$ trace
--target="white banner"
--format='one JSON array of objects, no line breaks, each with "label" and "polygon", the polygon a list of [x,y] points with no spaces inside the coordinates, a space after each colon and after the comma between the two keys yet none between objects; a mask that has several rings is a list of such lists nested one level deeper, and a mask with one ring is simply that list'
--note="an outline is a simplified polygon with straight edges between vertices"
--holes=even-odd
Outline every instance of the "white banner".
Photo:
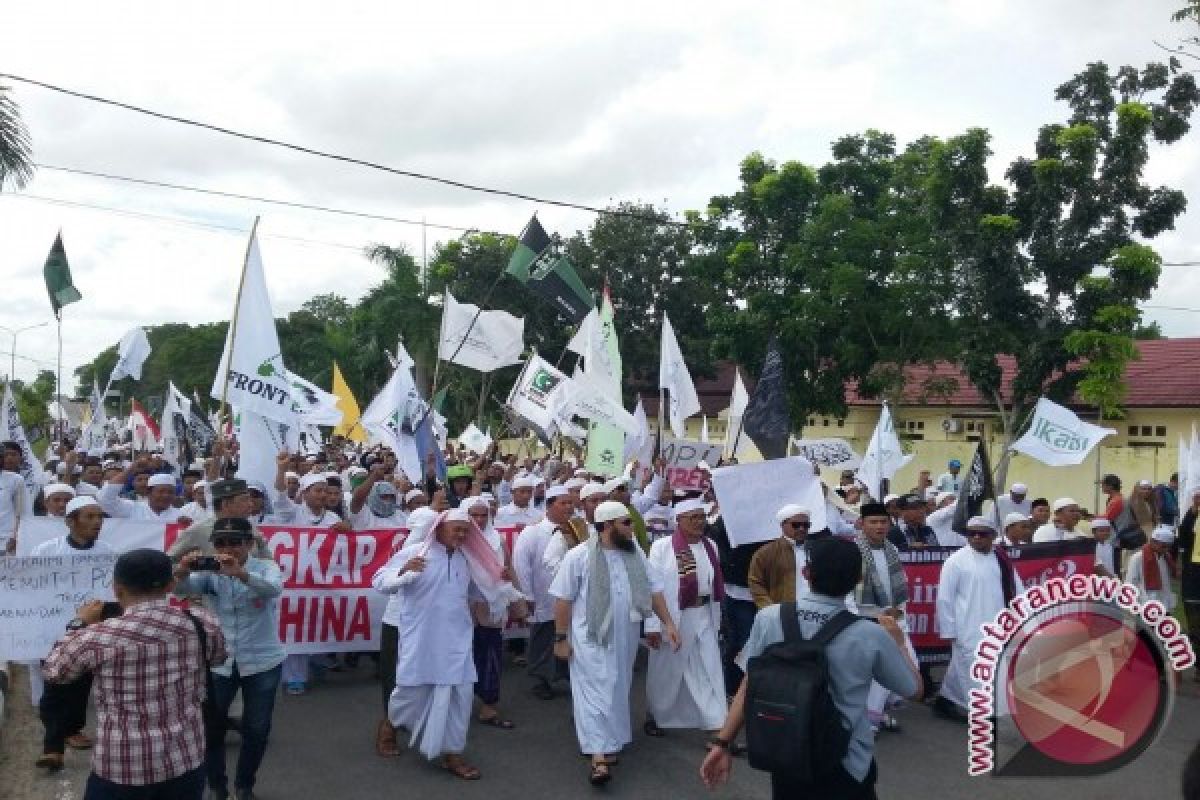
[{"label": "white banner", "polygon": [[882,407],[880,417],[860,466],[855,477],[865,486],[869,496],[878,500],[882,499],[881,485],[883,480],[891,480],[898,470],[910,462],[914,456],[905,454],[896,433],[889,405],[885,402]]},{"label": "white banner", "polygon": [[73,555],[38,558],[0,558],[0,661],[32,661],[44,658],[56,641],[63,637],[67,623],[75,617],[78,606],[92,600],[113,601],[112,572],[117,555]]},{"label": "white banner", "polygon": [[828,468],[837,468],[850,469],[860,467],[863,458],[856,453],[850,443],[843,439],[837,438],[806,438],[804,439],[792,439],[792,445],[797,453],[815,464]]},{"label": "white banner", "polygon": [[122,338],[118,346],[118,361],[110,375],[109,383],[128,376],[140,381],[142,368],[145,361],[151,353],[151,348],[145,331],[140,328],[134,328],[127,332]]},{"label": "white banner", "polygon": [[820,480],[814,473],[812,464],[800,456],[782,459],[718,468],[713,471],[712,482],[731,545],[736,546],[775,539],[781,535],[779,523],[775,519],[776,512],[785,505],[795,503],[810,510],[811,532],[826,528],[826,506]]},{"label": "white banner", "polygon": [[1013,445],[1012,449],[1051,466],[1077,465],[1083,462],[1091,451],[1104,437],[1116,434],[1115,430],[1094,425],[1083,421],[1070,410],[1043,397],[1039,399],[1029,427],[1024,436]]},{"label": "white banner", "polygon": [[660,353],[660,368],[659,387],[668,391],[668,411],[669,423],[676,438],[682,438],[685,434],[685,419],[701,411],[701,406],[692,380],[687,368],[674,331],[668,318],[664,312]]},{"label": "white banner", "polygon": [[[118,553],[139,548],[163,549],[166,525],[160,522],[114,518],[107,518],[103,521],[99,539]],[[34,516],[22,519],[18,535],[16,556],[29,556],[36,547],[44,542],[67,535],[67,529],[62,518]]]},{"label": "white banner", "polygon": [[518,362],[524,349],[524,320],[500,310],[480,311],[477,305],[457,302],[447,289],[444,296],[443,314],[439,344],[439,359],[459,364],[486,373]]}]

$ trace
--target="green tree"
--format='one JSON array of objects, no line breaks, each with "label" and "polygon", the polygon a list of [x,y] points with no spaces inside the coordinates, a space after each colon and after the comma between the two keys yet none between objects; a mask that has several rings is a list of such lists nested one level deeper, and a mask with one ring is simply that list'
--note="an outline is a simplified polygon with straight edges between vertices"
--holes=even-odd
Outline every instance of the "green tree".
[{"label": "green tree", "polygon": [[28,131],[22,120],[18,106],[11,96],[9,87],[0,85],[0,192],[4,189],[6,183],[18,189],[24,188],[32,178],[34,170],[32,146]]}]

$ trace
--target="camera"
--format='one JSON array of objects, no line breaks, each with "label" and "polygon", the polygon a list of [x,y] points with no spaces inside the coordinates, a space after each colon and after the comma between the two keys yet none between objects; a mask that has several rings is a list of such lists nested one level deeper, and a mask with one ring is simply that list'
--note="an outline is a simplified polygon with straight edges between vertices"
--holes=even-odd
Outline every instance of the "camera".
[{"label": "camera", "polygon": [[221,568],[221,562],[214,556],[198,556],[193,561],[190,568],[193,571],[219,571]]}]

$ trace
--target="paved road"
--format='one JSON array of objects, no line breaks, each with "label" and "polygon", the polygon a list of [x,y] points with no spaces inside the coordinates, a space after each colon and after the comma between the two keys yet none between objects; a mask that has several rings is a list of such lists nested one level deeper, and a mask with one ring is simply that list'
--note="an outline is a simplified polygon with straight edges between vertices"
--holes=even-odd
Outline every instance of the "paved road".
[{"label": "paved road", "polygon": [[[510,669],[503,689],[507,713],[520,725],[516,731],[472,727],[468,756],[482,769],[484,780],[471,784],[456,780],[411,753],[387,761],[373,755],[373,732],[378,713],[378,689],[366,658],[358,673],[332,675],[307,696],[279,698],[270,750],[260,776],[259,794],[265,800],[289,798],[421,798],[487,798],[491,800],[544,800],[593,796],[586,782],[586,762],[579,757],[566,697],[541,702],[524,691],[524,677]],[[965,773],[965,728],[934,718],[923,706],[902,710],[903,734],[881,734],[878,746],[881,798],[1020,800],[1164,800],[1178,796],[1179,777],[1185,757],[1200,738],[1200,693],[1188,675],[1165,736],[1134,764],[1107,776],[1091,779],[1016,780],[970,779]],[[696,777],[705,736],[691,732],[673,732],[664,740],[650,740],[639,731],[603,795],[614,798],[667,798],[698,797],[761,799],[769,797],[769,782],[739,759],[730,785],[709,796]],[[40,727],[28,709],[24,671],[16,680],[18,690],[0,752],[0,797],[4,800],[67,800],[80,797],[87,757],[75,752],[68,756],[69,768],[55,778],[35,774],[31,765],[37,751]]]}]

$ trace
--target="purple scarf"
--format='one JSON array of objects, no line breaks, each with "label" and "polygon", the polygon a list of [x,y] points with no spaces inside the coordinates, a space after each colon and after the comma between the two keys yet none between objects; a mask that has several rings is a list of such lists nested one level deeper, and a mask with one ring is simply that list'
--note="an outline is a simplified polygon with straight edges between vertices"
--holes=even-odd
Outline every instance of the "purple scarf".
[{"label": "purple scarf", "polygon": [[[695,559],[691,549],[691,545],[683,534],[677,530],[672,535],[672,547],[676,557],[679,579],[679,606],[681,610],[696,607],[699,599],[698,584]],[[706,536],[701,538],[714,572],[712,601],[720,603],[725,596],[722,572],[719,561],[712,543]]]}]

